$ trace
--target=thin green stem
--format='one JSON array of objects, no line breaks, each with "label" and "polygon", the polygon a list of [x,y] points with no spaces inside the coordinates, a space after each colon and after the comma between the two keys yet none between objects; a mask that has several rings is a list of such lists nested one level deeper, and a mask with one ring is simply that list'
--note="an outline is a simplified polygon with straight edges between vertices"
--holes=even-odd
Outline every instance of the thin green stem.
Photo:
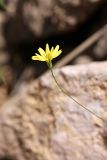
[{"label": "thin green stem", "polygon": [[75,102],[80,106],[95,116],[100,119],[104,121],[105,121],[103,118],[95,114],[94,112],[87,108],[75,99],[64,89],[62,87],[58,82],[56,79],[56,78],[53,72],[52,67],[50,67],[50,70],[53,78],[57,85],[63,93]]}]

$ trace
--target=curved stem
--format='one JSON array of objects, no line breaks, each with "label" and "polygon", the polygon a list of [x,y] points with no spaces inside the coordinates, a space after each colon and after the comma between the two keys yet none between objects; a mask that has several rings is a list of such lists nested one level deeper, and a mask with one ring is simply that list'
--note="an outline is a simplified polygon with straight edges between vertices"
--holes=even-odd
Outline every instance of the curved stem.
[{"label": "curved stem", "polygon": [[65,90],[63,89],[56,79],[56,78],[53,72],[52,67],[50,67],[50,70],[53,78],[57,85],[63,93],[75,102],[80,106],[95,116],[100,119],[104,121],[106,121],[104,119],[94,113],[94,112],[87,108],[75,99]]}]

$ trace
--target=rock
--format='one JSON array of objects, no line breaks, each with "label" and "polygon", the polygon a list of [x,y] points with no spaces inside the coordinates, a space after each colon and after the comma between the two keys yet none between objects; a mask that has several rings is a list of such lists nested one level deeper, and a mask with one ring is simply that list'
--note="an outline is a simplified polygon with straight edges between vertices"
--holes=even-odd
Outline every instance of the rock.
[{"label": "rock", "polygon": [[[7,97],[7,88],[3,85],[0,84],[0,108],[5,101],[6,101]],[[0,78],[0,82],[1,84],[1,80]]]},{"label": "rock", "polygon": [[10,59],[9,54],[5,51],[0,51],[0,66],[3,65],[7,64],[8,63]]},{"label": "rock", "polygon": [[[60,91],[56,85],[50,73],[47,73],[38,79],[31,82],[29,84],[19,88],[16,95],[12,96],[0,109],[0,126],[1,130],[0,135],[0,157],[1,159],[10,157],[10,159],[25,160],[87,160],[102,160],[107,159],[107,149],[105,145],[106,136],[102,135],[103,132],[107,125],[101,120],[97,118],[79,106]],[[107,69],[107,62],[100,63],[94,63],[86,65],[69,66],[54,70],[54,74],[59,82],[72,96],[98,115],[107,120],[107,74],[106,67]]]},{"label": "rock", "polygon": [[87,18],[98,8],[100,4],[102,4],[106,2],[106,0],[58,0],[52,1],[54,0],[34,0],[36,1],[30,0],[23,0],[25,1],[19,0],[12,0],[7,2],[7,21],[4,28],[5,32],[5,36],[8,42],[13,44],[16,43],[22,43],[20,42],[30,41],[35,37],[39,38],[40,37],[46,37],[50,35],[58,34],[70,31],[72,31],[83,22]]},{"label": "rock", "polygon": [[[0,13],[0,50],[5,48],[6,44],[6,41],[4,35],[4,23],[5,25],[7,18],[6,20],[6,15],[1,12]],[[0,54],[1,54],[1,53],[0,52]]]},{"label": "rock", "polygon": [[92,62],[92,58],[87,55],[82,55],[78,57],[74,60],[74,64],[87,64]]},{"label": "rock", "polygon": [[100,58],[104,59],[107,55],[107,27],[104,29],[106,29],[104,33],[101,38],[100,38],[96,44],[93,48],[93,52],[95,56],[99,59],[102,59]]}]

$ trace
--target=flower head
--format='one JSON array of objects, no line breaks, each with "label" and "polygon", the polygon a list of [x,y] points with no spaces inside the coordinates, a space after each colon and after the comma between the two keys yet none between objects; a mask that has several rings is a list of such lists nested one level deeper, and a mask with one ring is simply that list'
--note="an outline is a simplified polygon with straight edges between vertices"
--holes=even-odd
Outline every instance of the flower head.
[{"label": "flower head", "polygon": [[49,47],[49,46],[50,45],[46,44],[46,49],[44,50],[41,48],[38,49],[39,54],[36,53],[33,57],[32,55],[32,60],[46,61],[49,67],[53,66],[52,65],[52,60],[57,57],[61,54],[62,50],[59,50],[59,45],[58,45],[54,48],[53,46],[50,50]]}]

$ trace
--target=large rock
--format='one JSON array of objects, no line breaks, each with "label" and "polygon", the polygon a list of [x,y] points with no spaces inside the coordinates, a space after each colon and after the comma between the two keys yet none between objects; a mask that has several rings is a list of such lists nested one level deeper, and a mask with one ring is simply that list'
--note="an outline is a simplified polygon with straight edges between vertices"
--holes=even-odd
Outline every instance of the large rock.
[{"label": "large rock", "polygon": [[99,7],[99,5],[106,2],[106,0],[33,0],[35,1],[29,0],[12,0],[7,2],[7,14],[6,12],[7,17],[7,22],[2,26],[6,29],[4,29],[5,35],[9,43],[19,43],[32,40],[32,38],[37,37],[42,37],[62,33],[69,31],[71,31],[87,18],[91,14]]},{"label": "large rock", "polygon": [[[21,160],[107,160],[106,136],[107,122],[106,124],[101,120],[97,118],[93,115],[83,109],[61,92],[57,87],[50,73],[48,73],[37,80],[32,82],[28,85],[19,88],[19,91],[6,103],[1,107],[0,114],[0,159],[7,158]],[[107,62],[101,63],[95,63],[87,65],[69,66],[59,69],[54,70],[55,75],[60,84],[76,99],[98,115],[101,116],[106,122],[107,116]]]}]

